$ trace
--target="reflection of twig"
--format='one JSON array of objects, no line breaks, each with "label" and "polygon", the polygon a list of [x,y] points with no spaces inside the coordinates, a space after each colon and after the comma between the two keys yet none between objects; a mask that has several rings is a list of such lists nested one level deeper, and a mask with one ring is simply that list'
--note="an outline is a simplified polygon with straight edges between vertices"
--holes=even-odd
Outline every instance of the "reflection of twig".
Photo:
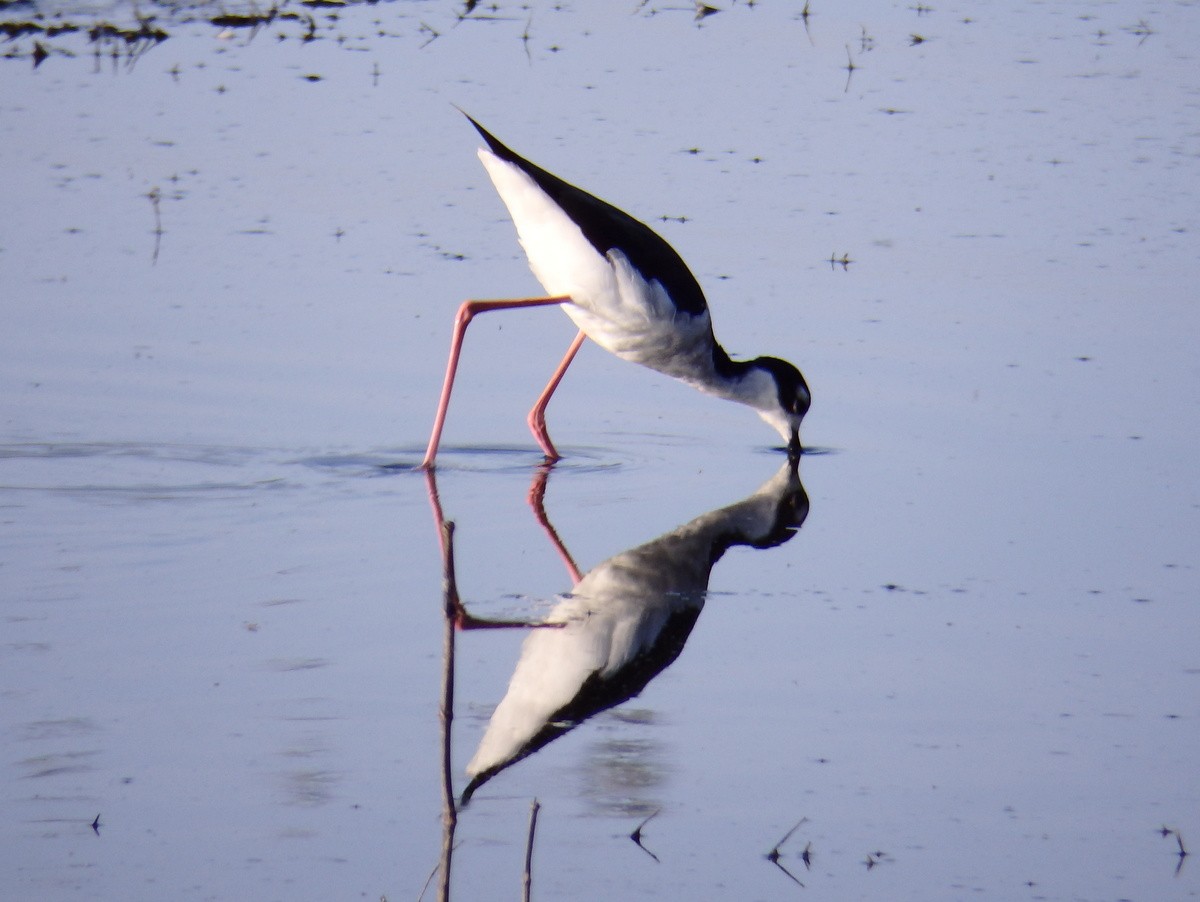
[{"label": "reflection of twig", "polygon": [[771,862],[790,879],[803,889],[806,885],[798,879],[795,875],[776,859]]},{"label": "reflection of twig", "polygon": [[1134,26],[1125,28],[1131,35],[1140,37],[1139,46],[1141,46],[1154,32],[1144,18],[1142,19]]},{"label": "reflection of twig", "polygon": [[812,46],[813,42],[809,21],[812,14],[810,8],[810,0],[805,0],[804,6],[799,15],[803,23],[806,34]]},{"label": "reflection of twig", "polygon": [[1184,861],[1190,854],[1186,849],[1183,843],[1181,834],[1179,829],[1169,828],[1164,825],[1159,832],[1164,838],[1168,836],[1174,836],[1176,840],[1178,848],[1177,856],[1178,862],[1174,872],[1176,877],[1180,874],[1183,866]]},{"label": "reflection of twig", "polygon": [[848,60],[847,66],[844,67],[848,74],[844,89],[844,93],[848,93],[849,88],[853,73],[858,67],[854,64],[849,45],[846,45],[846,49]]},{"label": "reflection of twig", "polygon": [[661,809],[657,809],[646,817],[630,834],[630,839],[656,862],[660,861],[658,857],[651,851],[642,844],[642,830],[652,819],[660,813]]},{"label": "reflection of twig", "polygon": [[[781,847],[787,842],[799,827],[808,821],[807,817],[802,817],[792,828],[788,830],[765,857],[769,861],[773,864],[798,885],[804,887],[803,883],[780,862]],[[808,869],[811,865],[811,843],[806,846],[801,858]]]},{"label": "reflection of twig", "polygon": [[421,44],[419,49],[423,49],[439,37],[440,33],[426,23],[421,21],[418,29],[418,33],[428,35],[427,39]]},{"label": "reflection of twig", "polygon": [[532,802],[531,808],[523,874],[523,889],[522,896],[523,902],[529,902],[532,882],[532,858],[537,818],[540,808],[540,804],[536,798]]},{"label": "reflection of twig", "polygon": [[422,902],[425,892],[428,888],[434,877],[438,872],[440,866],[440,862],[439,865],[435,865],[431,871],[417,898],[417,902]]},{"label": "reflection of twig", "polygon": [[445,620],[443,646],[443,681],[439,712],[442,734],[442,811],[443,839],[440,866],[439,901],[448,902],[454,837],[457,820],[451,765],[451,730],[453,721],[456,614],[461,605],[458,596],[454,564],[453,545],[454,523],[442,520],[441,529],[443,556],[443,608]]},{"label": "reflection of twig", "polygon": [[836,257],[835,251],[828,260],[831,266],[831,270],[835,269],[837,265],[841,265],[844,271],[848,271],[849,265],[855,262],[855,261],[848,257],[848,252],[844,252],[841,258]]},{"label": "reflection of twig", "polygon": [[160,205],[161,197],[161,190],[156,186],[145,195],[150,200],[153,210],[155,222],[155,227],[154,231],[155,239],[154,248],[152,258],[152,265],[156,265],[160,250],[162,236],[164,233],[162,226]]},{"label": "reflection of twig", "polygon": [[779,858],[781,848],[800,826],[807,822],[807,818],[803,817],[790,829],[783,836],[766,856],[768,860],[775,861]]}]

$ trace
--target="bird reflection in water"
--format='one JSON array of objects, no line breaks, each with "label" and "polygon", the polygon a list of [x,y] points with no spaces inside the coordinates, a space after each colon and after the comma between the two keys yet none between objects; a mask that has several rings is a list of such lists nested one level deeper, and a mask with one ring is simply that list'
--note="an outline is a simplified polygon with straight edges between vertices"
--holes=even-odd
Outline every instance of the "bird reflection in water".
[{"label": "bird reflection in water", "polygon": [[[768,549],[788,541],[807,516],[809,503],[798,474],[798,460],[792,459],[747,499],[700,516],[651,541],[614,556],[577,578],[574,588],[537,624],[472,619],[455,596],[454,615],[460,627],[537,626],[526,638],[505,696],[496,707],[479,746],[466,768],[470,780],[460,799],[464,806],[485,782],[596,714],[632,698],[678,657],[703,607],[713,565],[734,545]],[[546,472],[542,471],[529,496],[536,514],[574,576],[579,572],[545,516],[542,501]]]},{"label": "bird reflection in water", "polygon": [[[790,454],[787,462],[753,494],[739,502],[702,515],[649,542],[619,554],[582,574],[546,516],[543,499],[551,466],[538,468],[528,496],[534,514],[563,560],[576,585],[542,621],[489,620],[471,616],[460,599],[454,570],[453,524],[444,519],[433,469],[425,472],[443,558],[445,619],[443,684],[441,701],[443,828],[439,899],[448,899],[457,814],[451,766],[451,742],[454,701],[455,632],[462,629],[530,628],[505,696],[495,710],[477,750],[466,768],[470,779],[460,799],[464,807],[481,785],[594,715],[638,695],[647,684],[679,656],[704,604],[712,567],[734,545],[768,549],[789,541],[807,517],[810,502],[798,474],[798,457]],[[532,848],[533,821],[528,842]]]}]

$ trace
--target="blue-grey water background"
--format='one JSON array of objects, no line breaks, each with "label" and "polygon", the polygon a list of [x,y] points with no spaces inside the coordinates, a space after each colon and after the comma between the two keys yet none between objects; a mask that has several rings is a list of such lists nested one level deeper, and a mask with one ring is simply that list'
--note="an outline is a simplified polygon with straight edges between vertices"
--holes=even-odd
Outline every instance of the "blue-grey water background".
[{"label": "blue-grey water background", "polygon": [[[0,18],[40,23],[0,44],[0,734],[0,897],[16,899],[415,899],[440,860],[439,698],[442,675],[441,558],[419,461],[437,399],[453,310],[462,299],[537,292],[457,104],[529,158],[650,222],[682,253],[706,289],[718,335],[734,355],[777,354],[800,364],[814,390],[801,471],[812,511],[796,538],[775,550],[734,550],[715,566],[709,599],[679,659],[632,701],[591,720],[486,785],[459,817],[452,889],[460,900],[518,896],[530,802],[539,799],[534,899],[1179,899],[1200,896],[1200,865],[1176,841],[1200,848],[1200,612],[1197,601],[1200,281],[1200,9],[1195,2],[840,3],[728,2],[699,22],[690,3],[457,4],[430,2],[288,6],[258,29],[210,20],[263,7],[145,7],[165,41],[86,34],[98,22],[141,28],[130,7],[5,4]],[[547,481],[546,514],[582,569],[750,493],[779,466],[774,436],[752,415],[585,347],[550,410],[551,433],[567,457]],[[537,618],[572,584],[525,500],[539,458],[523,416],[574,331],[558,311],[485,316],[473,326],[437,477],[445,514],[457,523],[459,589],[475,614]],[[518,658],[520,631],[460,633],[453,752],[456,785]],[[763,856],[799,821],[778,857],[805,889]]]}]

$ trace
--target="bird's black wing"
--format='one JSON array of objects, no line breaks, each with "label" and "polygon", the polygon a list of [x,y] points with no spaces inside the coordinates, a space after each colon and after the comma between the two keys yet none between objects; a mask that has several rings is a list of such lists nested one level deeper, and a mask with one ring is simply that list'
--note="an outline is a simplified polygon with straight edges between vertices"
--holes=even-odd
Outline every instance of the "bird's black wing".
[{"label": "bird's black wing", "polygon": [[665,289],[677,309],[692,315],[705,313],[707,306],[702,290],[697,281],[677,252],[648,226],[615,207],[562,180],[518,155],[499,141],[468,114],[468,119],[481,135],[492,152],[505,161],[515,164],[549,195],[580,228],[587,239],[602,256],[614,249],[621,251],[647,281],[657,280]]}]

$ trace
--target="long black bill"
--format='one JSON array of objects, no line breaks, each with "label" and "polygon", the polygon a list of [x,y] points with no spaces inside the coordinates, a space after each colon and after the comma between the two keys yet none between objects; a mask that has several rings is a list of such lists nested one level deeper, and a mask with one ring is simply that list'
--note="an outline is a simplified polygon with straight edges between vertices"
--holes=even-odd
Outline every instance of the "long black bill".
[{"label": "long black bill", "polygon": [[787,449],[789,459],[798,459],[802,453],[802,447],[799,436],[798,429],[793,429],[788,442]]}]

